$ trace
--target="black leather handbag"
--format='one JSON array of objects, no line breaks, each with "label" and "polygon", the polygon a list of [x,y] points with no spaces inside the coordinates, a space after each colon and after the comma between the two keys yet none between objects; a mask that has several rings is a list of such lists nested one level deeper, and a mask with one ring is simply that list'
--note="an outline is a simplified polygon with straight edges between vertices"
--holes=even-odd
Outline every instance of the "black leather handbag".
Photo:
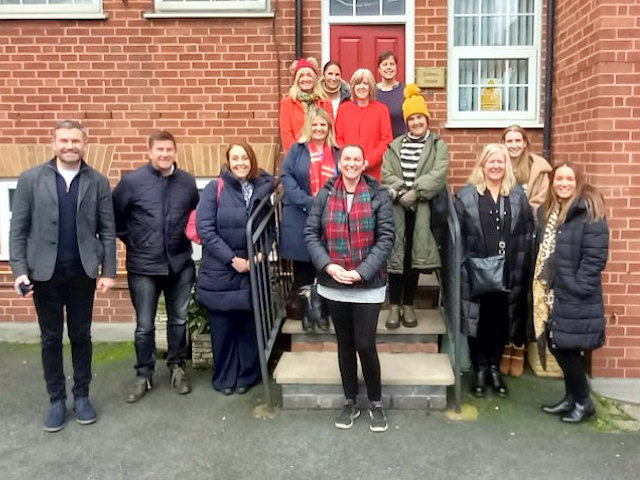
[{"label": "black leather handbag", "polygon": [[467,259],[466,266],[468,273],[472,296],[476,297],[488,293],[509,291],[505,284],[504,276],[506,257],[504,235],[504,217],[505,213],[504,198],[501,196],[499,209],[500,219],[500,228],[501,234],[499,244],[499,254],[493,256],[482,258],[471,257]]}]

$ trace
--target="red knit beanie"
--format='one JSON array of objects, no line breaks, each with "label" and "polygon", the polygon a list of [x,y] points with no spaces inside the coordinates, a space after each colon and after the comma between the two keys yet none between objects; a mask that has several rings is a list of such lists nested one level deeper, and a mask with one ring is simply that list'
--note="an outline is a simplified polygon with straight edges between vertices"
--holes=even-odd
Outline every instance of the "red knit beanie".
[{"label": "red knit beanie", "polygon": [[294,77],[300,69],[305,68],[309,68],[315,72],[317,73],[315,67],[310,61],[305,58],[302,58],[298,59],[294,68]]}]

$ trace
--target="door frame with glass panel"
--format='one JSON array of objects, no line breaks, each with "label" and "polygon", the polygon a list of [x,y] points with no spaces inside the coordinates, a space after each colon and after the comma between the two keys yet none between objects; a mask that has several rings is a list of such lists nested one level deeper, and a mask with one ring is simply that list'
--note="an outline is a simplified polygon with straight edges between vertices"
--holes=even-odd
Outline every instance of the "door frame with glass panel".
[{"label": "door frame with glass panel", "polygon": [[[373,15],[368,11],[366,15],[357,14],[354,0],[322,0],[321,43],[322,65],[330,60],[331,51],[330,30],[332,25],[360,25],[393,24],[404,25],[405,43],[404,57],[405,61],[405,78],[399,80],[406,83],[414,82],[415,58],[415,0],[403,0],[404,6],[404,11],[400,13],[389,11],[389,4],[400,4],[396,1],[392,2],[388,0],[371,0],[368,5],[378,4],[378,15]],[[344,7],[349,2],[352,6],[351,14],[345,14]],[[337,15],[335,7],[332,14],[332,4],[343,6],[342,10]]]}]

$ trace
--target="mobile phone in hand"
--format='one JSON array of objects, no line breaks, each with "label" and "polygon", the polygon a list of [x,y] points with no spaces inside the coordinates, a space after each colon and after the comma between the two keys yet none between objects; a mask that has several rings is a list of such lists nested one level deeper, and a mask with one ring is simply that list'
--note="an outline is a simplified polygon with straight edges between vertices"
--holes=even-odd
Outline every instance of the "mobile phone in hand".
[{"label": "mobile phone in hand", "polygon": [[29,284],[19,283],[16,288],[16,292],[22,297],[26,295],[33,289],[33,285]]}]

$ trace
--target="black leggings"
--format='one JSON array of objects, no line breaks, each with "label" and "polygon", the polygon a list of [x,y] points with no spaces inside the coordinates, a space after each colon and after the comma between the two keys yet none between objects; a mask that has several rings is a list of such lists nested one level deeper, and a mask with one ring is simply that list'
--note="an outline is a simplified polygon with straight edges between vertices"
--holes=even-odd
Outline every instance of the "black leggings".
[{"label": "black leggings", "polygon": [[356,351],[359,356],[368,397],[370,402],[377,402],[381,400],[381,380],[380,365],[376,347],[376,331],[381,304],[357,303],[338,302],[325,299],[332,320],[335,328],[338,347],[338,357],[344,392],[346,398],[355,401],[358,391]]},{"label": "black leggings", "polygon": [[409,210],[405,210],[405,239],[403,265],[403,273],[399,274],[389,273],[389,300],[391,304],[400,305],[413,305],[418,285],[419,273],[418,269],[413,269],[411,260],[412,256],[414,227],[415,227],[415,213]]},{"label": "black leggings", "polygon": [[553,349],[551,350],[563,372],[564,377],[566,397],[575,401],[578,403],[583,404],[589,396],[590,391],[585,372],[584,359],[580,351],[572,350],[565,350]]}]

